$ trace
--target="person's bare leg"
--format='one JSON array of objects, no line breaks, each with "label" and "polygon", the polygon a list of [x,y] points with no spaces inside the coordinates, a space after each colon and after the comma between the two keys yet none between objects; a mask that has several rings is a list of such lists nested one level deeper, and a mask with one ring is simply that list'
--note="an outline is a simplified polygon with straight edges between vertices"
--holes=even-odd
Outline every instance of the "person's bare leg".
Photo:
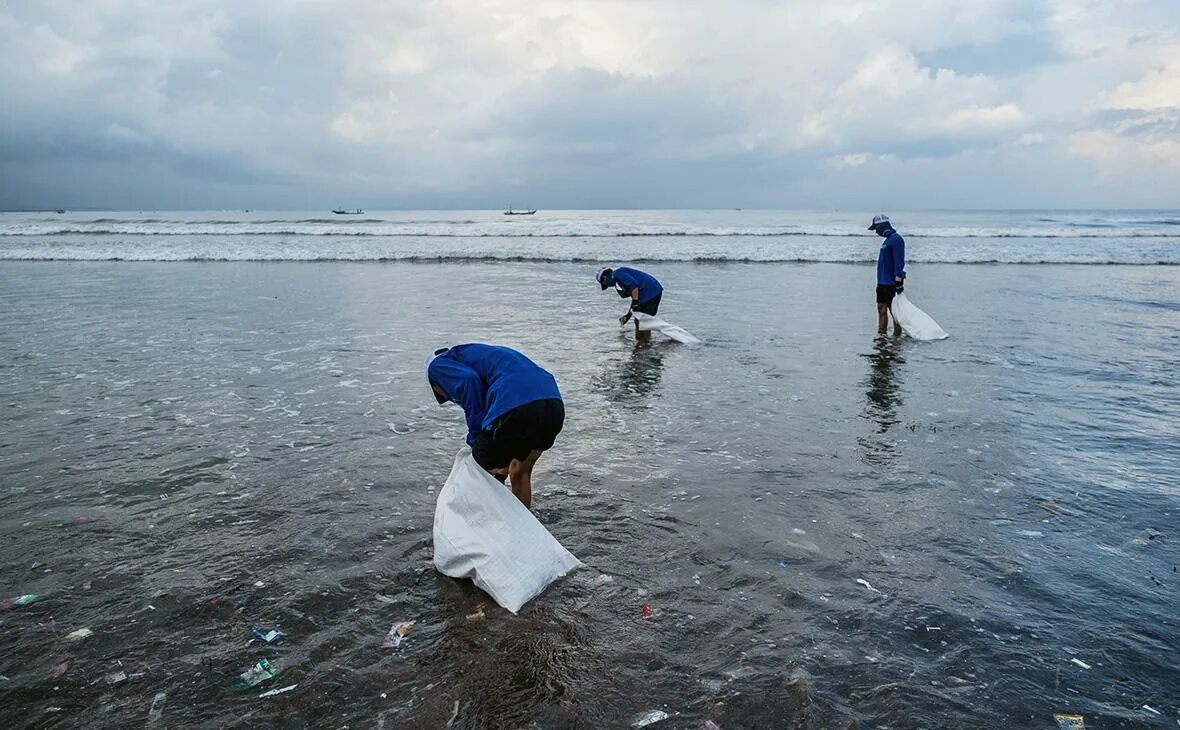
[{"label": "person's bare leg", "polygon": [[892,317],[894,325],[893,333],[895,337],[901,337],[903,333],[902,328],[895,315],[894,316],[891,311],[890,314]]},{"label": "person's bare leg", "polygon": [[651,336],[651,330],[640,330],[638,318],[634,319],[636,336],[637,341],[642,342],[650,341]]},{"label": "person's bare leg", "polygon": [[887,332],[888,318],[888,305],[877,303],[878,323],[878,334],[884,334]]},{"label": "person's bare leg", "polygon": [[514,494],[526,508],[531,508],[531,477],[533,468],[542,453],[540,450],[532,450],[523,462],[515,459],[509,464],[508,471],[511,488]]}]

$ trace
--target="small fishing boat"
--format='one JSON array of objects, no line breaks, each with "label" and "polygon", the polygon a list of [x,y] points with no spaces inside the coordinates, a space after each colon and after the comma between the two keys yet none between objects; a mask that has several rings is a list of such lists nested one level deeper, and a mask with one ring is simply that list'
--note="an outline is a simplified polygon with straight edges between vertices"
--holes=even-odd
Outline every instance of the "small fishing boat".
[{"label": "small fishing boat", "polygon": [[509,206],[508,210],[504,211],[503,215],[533,215],[536,213],[536,209],[525,210],[521,211],[515,211]]},{"label": "small fishing boat", "polygon": [[359,215],[364,214],[364,210],[358,208],[354,210],[336,209],[332,211],[334,214],[341,215]]}]

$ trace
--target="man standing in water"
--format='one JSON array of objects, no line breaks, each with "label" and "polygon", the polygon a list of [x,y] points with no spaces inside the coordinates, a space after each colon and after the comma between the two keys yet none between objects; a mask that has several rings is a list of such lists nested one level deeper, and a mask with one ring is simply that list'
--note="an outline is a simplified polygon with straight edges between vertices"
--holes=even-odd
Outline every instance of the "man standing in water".
[{"label": "man standing in water", "polygon": [[468,431],[466,440],[477,463],[502,482],[507,478],[514,494],[527,508],[531,506],[531,477],[533,469],[542,452],[552,447],[564,423],[564,406],[554,377],[521,353],[507,347],[471,343],[435,349],[426,361],[426,375],[438,403],[455,402],[464,409]]},{"label": "man standing in water", "polygon": [[[636,269],[620,267],[618,268],[600,268],[596,274],[596,279],[604,291],[613,285],[620,297],[631,299],[629,310],[620,319],[620,324],[625,324],[635,311],[655,317],[662,297],[662,285],[651,275]],[[638,319],[635,323],[637,340],[644,341],[650,340],[652,332],[640,330]]]},{"label": "man standing in water", "polygon": [[[874,231],[884,239],[880,247],[877,265],[877,280],[876,295],[878,318],[878,334],[886,334],[891,304],[896,294],[902,293],[904,285],[905,273],[904,269],[905,253],[904,239],[894,230],[887,215],[879,214],[874,216],[868,230]],[[894,316],[894,336],[902,335],[902,328]]]}]

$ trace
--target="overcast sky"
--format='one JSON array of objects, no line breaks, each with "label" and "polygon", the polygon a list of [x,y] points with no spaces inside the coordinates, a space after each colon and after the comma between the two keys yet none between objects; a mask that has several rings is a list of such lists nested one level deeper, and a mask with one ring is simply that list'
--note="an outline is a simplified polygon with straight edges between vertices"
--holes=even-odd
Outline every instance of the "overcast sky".
[{"label": "overcast sky", "polygon": [[716,1],[314,1],[6,0],[0,3],[0,208],[420,208],[732,207],[879,209],[1042,207],[1178,207],[1180,198],[1180,0],[740,0]]}]

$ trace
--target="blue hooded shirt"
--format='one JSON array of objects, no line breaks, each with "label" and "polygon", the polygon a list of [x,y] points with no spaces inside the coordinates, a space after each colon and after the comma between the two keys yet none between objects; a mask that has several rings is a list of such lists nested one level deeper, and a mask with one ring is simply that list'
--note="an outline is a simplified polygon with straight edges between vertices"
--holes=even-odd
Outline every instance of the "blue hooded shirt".
[{"label": "blue hooded shirt", "polygon": [[427,369],[428,380],[446,394],[446,398],[437,398],[440,404],[450,401],[457,403],[464,411],[468,428],[467,443],[472,446],[480,432],[491,427],[498,418],[516,407],[539,400],[562,398],[553,376],[519,352],[507,347],[475,343],[453,346],[432,360]]},{"label": "blue hooded shirt", "polygon": [[613,269],[612,279],[620,296],[630,298],[632,289],[639,288],[638,303],[641,304],[649,301],[662,293],[662,285],[651,275],[638,270],[626,267]]},{"label": "blue hooded shirt", "polygon": [[890,231],[889,235],[882,241],[877,264],[877,285],[896,285],[895,277],[905,278],[904,264],[905,258],[905,248],[904,239],[895,231]]}]

